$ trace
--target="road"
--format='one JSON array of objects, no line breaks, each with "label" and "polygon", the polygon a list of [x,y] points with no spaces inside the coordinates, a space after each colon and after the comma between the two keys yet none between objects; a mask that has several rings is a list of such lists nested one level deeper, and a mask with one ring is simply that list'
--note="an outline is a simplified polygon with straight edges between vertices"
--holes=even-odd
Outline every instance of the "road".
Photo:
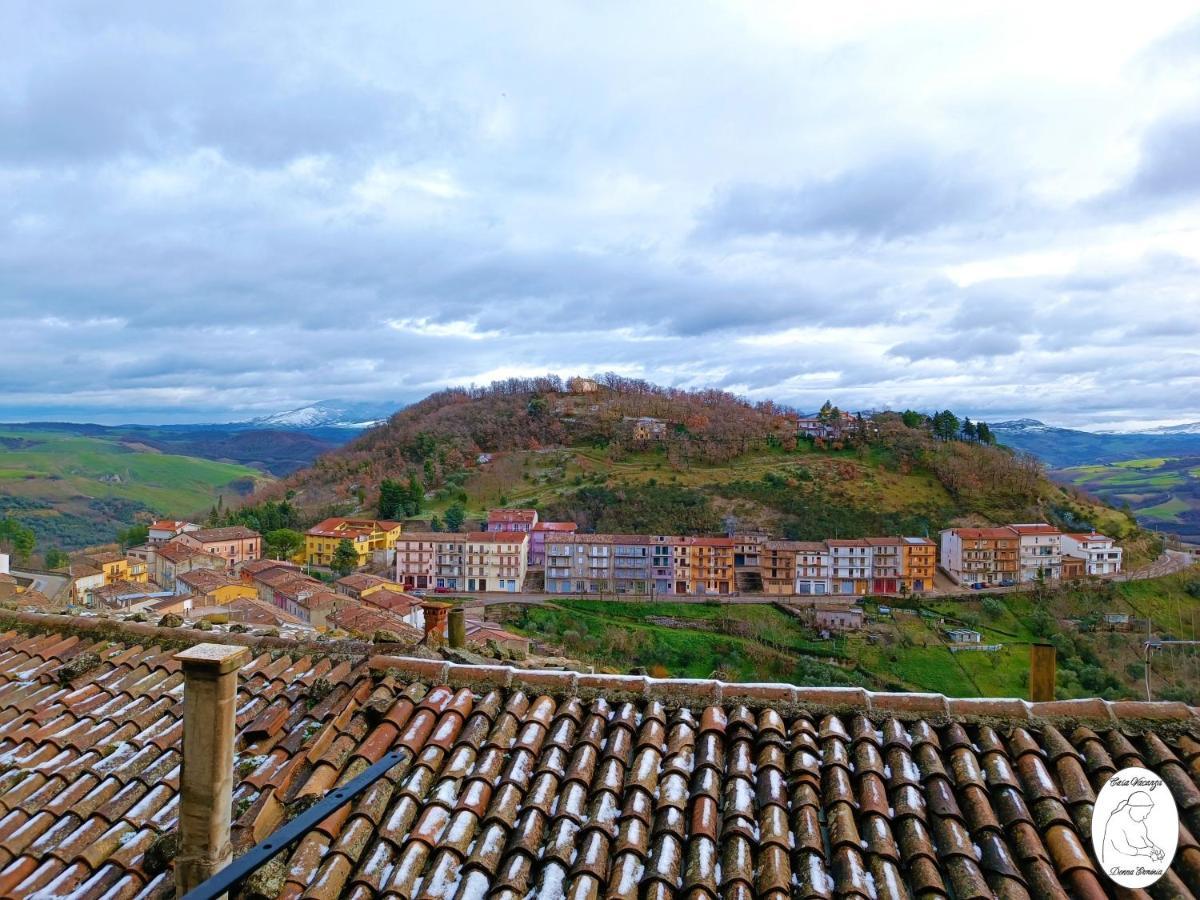
[{"label": "road", "polygon": [[1141,580],[1173,574],[1184,570],[1194,564],[1190,553],[1168,549],[1152,563],[1136,571],[1115,576],[1112,580],[1119,581]]},{"label": "road", "polygon": [[33,582],[29,588],[39,591],[51,600],[55,600],[59,593],[66,590],[68,583],[68,576],[50,575],[39,572],[26,572],[11,568],[10,573],[15,577],[29,579]]}]

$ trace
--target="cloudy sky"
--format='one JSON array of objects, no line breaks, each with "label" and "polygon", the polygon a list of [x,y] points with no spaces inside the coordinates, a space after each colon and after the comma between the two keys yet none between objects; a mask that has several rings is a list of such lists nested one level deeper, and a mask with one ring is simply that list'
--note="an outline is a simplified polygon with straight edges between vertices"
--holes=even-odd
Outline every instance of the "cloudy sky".
[{"label": "cloudy sky", "polygon": [[63,417],[96,421],[226,421],[328,398],[411,401],[438,387],[524,374],[611,371],[687,387],[710,385],[812,409],[827,397],[846,408],[947,407],[992,420],[1020,415],[1087,427],[1200,420],[1200,22],[1195,3],[920,4],[675,3],[233,4],[9,2],[0,16],[0,420]]}]

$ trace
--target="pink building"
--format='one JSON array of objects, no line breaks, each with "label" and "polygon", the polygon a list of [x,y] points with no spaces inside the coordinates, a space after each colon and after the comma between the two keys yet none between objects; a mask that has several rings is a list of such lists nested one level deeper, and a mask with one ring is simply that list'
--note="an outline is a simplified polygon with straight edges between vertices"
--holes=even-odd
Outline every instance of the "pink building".
[{"label": "pink building", "polygon": [[533,509],[491,509],[488,513],[486,526],[484,530],[490,532],[502,531],[515,532],[530,532],[538,521],[538,512]]}]

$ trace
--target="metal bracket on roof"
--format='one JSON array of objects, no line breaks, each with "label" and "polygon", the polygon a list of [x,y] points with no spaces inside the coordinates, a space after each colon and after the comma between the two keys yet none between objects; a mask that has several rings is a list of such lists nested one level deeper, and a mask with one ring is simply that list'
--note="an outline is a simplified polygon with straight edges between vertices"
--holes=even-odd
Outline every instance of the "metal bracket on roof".
[{"label": "metal bracket on roof", "polygon": [[385,776],[391,769],[405,760],[410,751],[406,748],[389,751],[378,761],[347,783],[326,793],[320,800],[233,861],[226,867],[185,895],[183,900],[215,900],[228,894],[282,852],[288,851],[319,824]]}]

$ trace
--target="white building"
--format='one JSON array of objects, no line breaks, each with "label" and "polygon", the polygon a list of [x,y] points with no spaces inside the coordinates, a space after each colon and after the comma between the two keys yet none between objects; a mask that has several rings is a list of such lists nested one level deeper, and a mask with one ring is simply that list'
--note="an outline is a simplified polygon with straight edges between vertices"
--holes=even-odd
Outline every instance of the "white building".
[{"label": "white building", "polygon": [[870,582],[872,571],[872,548],[865,539],[845,540],[826,540],[830,556],[831,577],[833,594],[866,594],[870,589]]},{"label": "white building", "polygon": [[831,557],[829,549],[823,542],[797,542],[795,569],[795,593],[802,595],[823,595],[831,593]]},{"label": "white building", "polygon": [[1095,532],[1085,534],[1069,533],[1062,535],[1062,551],[1084,560],[1086,574],[1100,576],[1119,574],[1122,568],[1123,549],[1115,544],[1114,539]]},{"label": "white building", "polygon": [[1023,582],[1031,582],[1037,580],[1040,574],[1045,580],[1057,580],[1061,578],[1063,549],[1062,542],[1063,535],[1056,527],[1043,523],[1030,523],[1009,525],[1018,536],[1018,581]]}]

